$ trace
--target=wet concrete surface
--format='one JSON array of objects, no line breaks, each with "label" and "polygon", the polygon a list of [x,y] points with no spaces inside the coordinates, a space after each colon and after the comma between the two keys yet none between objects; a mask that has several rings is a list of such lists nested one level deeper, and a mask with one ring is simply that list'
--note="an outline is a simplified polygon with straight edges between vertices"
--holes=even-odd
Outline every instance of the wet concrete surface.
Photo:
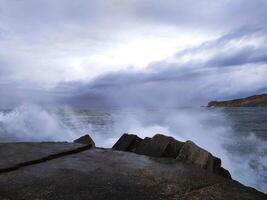
[{"label": "wet concrete surface", "polygon": [[71,143],[63,142],[45,142],[37,143],[25,142],[23,143],[0,143],[0,159],[1,157],[0,166],[0,173],[3,172],[18,168],[20,166],[31,164],[31,162],[38,161],[53,159],[55,157],[59,157],[64,156],[64,154],[79,152],[79,150],[87,149],[87,145]]},{"label": "wet concrete surface", "polygon": [[[121,199],[125,200],[138,199],[144,200],[157,199],[231,199],[266,200],[267,196],[253,189],[244,186],[237,182],[232,180],[228,180],[207,171],[174,159],[168,158],[154,158],[133,153],[97,148],[83,149],[82,151],[63,155],[59,157],[30,165],[24,166],[12,171],[0,173],[0,199],[7,200],[19,199],[24,200],[76,200]],[[0,144],[0,156],[7,156],[0,160],[0,167],[9,167],[22,161],[36,159],[52,154],[72,150],[84,146],[79,144],[69,143],[15,143],[4,146]]]}]

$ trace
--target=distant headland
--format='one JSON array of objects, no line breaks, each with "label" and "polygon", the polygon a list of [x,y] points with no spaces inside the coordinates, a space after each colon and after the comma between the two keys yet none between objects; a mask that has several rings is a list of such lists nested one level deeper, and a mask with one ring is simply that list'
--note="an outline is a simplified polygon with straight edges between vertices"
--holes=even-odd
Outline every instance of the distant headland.
[{"label": "distant headland", "polygon": [[267,107],[267,94],[261,94],[259,95],[255,95],[244,98],[237,99],[224,101],[211,101],[208,103],[208,107]]}]

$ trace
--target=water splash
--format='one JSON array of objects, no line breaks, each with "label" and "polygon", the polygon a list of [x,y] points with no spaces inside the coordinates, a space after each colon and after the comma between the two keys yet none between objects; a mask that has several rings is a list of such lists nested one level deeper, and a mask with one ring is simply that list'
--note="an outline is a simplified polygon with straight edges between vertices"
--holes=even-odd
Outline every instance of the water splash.
[{"label": "water splash", "polygon": [[121,135],[125,132],[135,133],[142,137],[152,136],[157,133],[173,136],[175,138],[182,141],[191,140],[200,146],[206,149],[216,156],[222,158],[222,165],[231,172],[233,178],[246,185],[254,187],[267,193],[267,142],[252,133],[248,134],[238,134],[233,128],[233,120],[226,115],[222,110],[212,109],[169,109],[160,109],[156,110],[142,109],[109,109],[111,110],[101,109],[75,110],[68,107],[64,107],[49,109],[36,105],[27,104],[18,107],[10,111],[4,111],[0,112],[0,138],[2,142],[9,141],[71,141],[88,132],[99,147],[111,147]]},{"label": "water splash", "polygon": [[73,134],[63,122],[61,121],[59,116],[37,105],[27,104],[15,108],[11,111],[1,112],[0,115],[0,136],[3,141],[48,141],[46,140],[59,141],[64,140],[72,136]]}]

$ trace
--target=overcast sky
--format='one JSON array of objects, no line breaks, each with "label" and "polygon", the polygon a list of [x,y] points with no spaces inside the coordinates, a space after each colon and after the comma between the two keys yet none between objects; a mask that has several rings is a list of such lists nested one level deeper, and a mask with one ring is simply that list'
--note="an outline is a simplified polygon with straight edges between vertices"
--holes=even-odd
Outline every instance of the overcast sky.
[{"label": "overcast sky", "polygon": [[59,102],[79,104],[131,105],[160,106],[163,102],[168,106],[191,104],[204,104],[211,99],[223,99],[229,97],[241,96],[267,91],[267,0],[205,0],[201,1],[193,0],[171,0],[167,1],[153,0],[44,0],[0,0],[0,102],[1,108],[29,101]]}]

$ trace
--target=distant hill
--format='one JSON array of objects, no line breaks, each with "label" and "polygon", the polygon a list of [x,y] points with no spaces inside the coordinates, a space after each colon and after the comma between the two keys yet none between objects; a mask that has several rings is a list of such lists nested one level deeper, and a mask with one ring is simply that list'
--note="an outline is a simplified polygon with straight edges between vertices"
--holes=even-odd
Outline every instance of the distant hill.
[{"label": "distant hill", "polygon": [[267,107],[267,94],[260,94],[262,95],[257,95],[251,96],[244,98],[237,99],[224,101],[211,101],[208,103],[208,107]]}]

